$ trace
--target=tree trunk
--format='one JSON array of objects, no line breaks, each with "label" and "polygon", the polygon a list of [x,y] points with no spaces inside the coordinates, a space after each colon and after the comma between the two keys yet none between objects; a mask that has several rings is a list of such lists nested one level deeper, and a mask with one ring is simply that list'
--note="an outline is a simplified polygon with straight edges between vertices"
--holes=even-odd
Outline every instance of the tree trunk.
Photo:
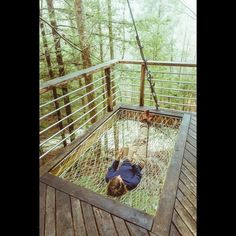
[{"label": "tree trunk", "polygon": [[[173,61],[174,49],[174,43],[173,34],[171,40],[170,45],[171,47],[170,58],[171,63]],[[170,72],[172,72],[172,66],[170,66]]]},{"label": "tree trunk", "polygon": [[[103,45],[102,32],[101,21],[99,20],[98,25],[99,41],[99,49],[100,59],[102,63],[104,62],[103,51]],[[99,19],[100,19],[101,17],[100,2],[100,0],[98,0],[97,10]]]},{"label": "tree trunk", "polygon": [[[125,51],[125,24],[122,24],[122,37],[123,35],[122,44],[122,59],[124,59]],[[126,2],[124,2],[123,9],[123,23],[125,20],[125,16]]]},{"label": "tree trunk", "polygon": [[[48,47],[44,25],[44,24],[41,20],[40,25],[42,38],[44,47],[45,57],[48,69],[49,77],[51,79],[55,78],[54,77],[54,72],[53,74],[51,59]],[[56,112],[58,121],[62,119],[61,111],[59,110]],[[56,99],[58,97],[57,92],[55,87],[53,90],[53,98]],[[59,103],[60,102],[56,101],[54,103],[56,109],[60,108],[59,107]],[[58,126],[60,130],[63,129],[63,124],[61,121],[58,125]],[[65,137],[65,135],[64,130],[61,134],[62,139],[66,138]],[[65,139],[63,142],[64,148],[67,144],[66,140]]]},{"label": "tree trunk", "polygon": [[[80,55],[78,60],[75,56],[77,52],[75,48],[73,48],[73,61],[77,62],[76,63],[76,66],[78,70],[81,70],[81,67],[79,61],[81,61],[81,57]],[[73,23],[72,19],[70,19],[71,31],[71,32],[74,40],[77,36],[75,30],[75,25]],[[86,114],[86,110],[87,110],[85,105],[86,103],[85,97],[82,97],[81,99],[81,103],[83,107],[84,107],[80,113],[84,114],[85,112]],[[80,88],[84,86],[83,80],[84,79],[80,78],[78,79],[79,85]],[[84,123],[81,121],[86,120],[87,120],[87,114],[82,120],[81,119],[79,124],[80,124]],[[80,95],[78,96],[80,96],[84,95],[82,94]],[[77,43],[73,42],[74,43],[76,44]]]},{"label": "tree trunk", "polygon": [[113,40],[113,36],[112,21],[112,13],[111,4],[111,0],[107,0],[108,10],[108,24],[109,36],[109,40],[110,54],[110,58],[111,60],[114,59],[114,53]]},{"label": "tree trunk", "polygon": [[[186,27],[185,29],[184,38],[182,50],[180,61],[181,63],[183,61],[184,53],[186,38]],[[180,79],[182,67],[180,67],[179,74],[179,79]]]},{"label": "tree trunk", "polygon": [[[80,44],[79,42],[80,47],[82,50],[82,57],[83,67],[84,69],[92,66],[90,55],[90,46],[88,40],[88,39],[85,34],[85,25],[83,9],[83,5],[82,0],[74,0],[76,16],[76,22],[80,39]],[[95,99],[95,94],[94,92],[90,93],[94,88],[92,75],[87,75],[83,78],[85,78],[85,84],[87,85],[91,83],[92,84],[86,87],[86,92],[89,93],[87,96],[89,102]],[[93,123],[97,121],[96,109],[92,109],[95,107],[95,102],[93,102],[88,105],[90,112],[91,123]]]},{"label": "tree trunk", "polygon": [[[50,24],[53,26],[52,31],[53,38],[55,46],[56,55],[56,59],[58,64],[59,70],[59,76],[61,76],[65,75],[64,63],[63,60],[61,51],[60,38],[56,32],[55,29],[57,29],[57,25],[55,15],[53,3],[53,0],[45,0],[47,1],[48,11],[49,12]],[[69,105],[65,107],[66,113],[67,116],[71,114],[72,113],[71,106]],[[68,89],[67,87],[63,87],[62,90],[63,95],[67,94],[68,93]],[[69,96],[66,96],[64,99],[64,103],[66,104],[70,102]],[[69,126],[69,133],[72,133],[74,129],[74,125],[73,124]],[[69,124],[73,121],[71,117],[70,116],[67,120],[68,124]],[[75,137],[74,133],[71,137],[70,135],[70,140],[73,141]]]},{"label": "tree trunk", "polygon": [[[101,62],[104,62],[103,49],[103,45],[102,32],[101,21],[99,20],[99,21],[98,24],[99,40],[99,50],[100,58]],[[104,85],[102,89],[102,93],[104,93],[103,98],[104,102],[106,98],[105,89],[105,77],[102,81],[103,85]],[[98,0],[97,10],[98,12],[99,19],[100,19],[101,17],[100,4],[100,0]],[[101,77],[104,77],[104,73],[102,69],[101,73]],[[105,101],[103,104],[103,107],[107,106],[106,105]],[[107,110],[104,110],[104,114],[106,111]]]},{"label": "tree trunk", "polygon": [[[110,58],[111,60],[114,59],[114,53],[113,36],[112,19],[112,11],[111,0],[107,0],[108,10],[108,22],[109,38],[109,42],[110,54]],[[111,84],[112,86],[113,88],[115,84],[113,80]],[[115,92],[115,88],[112,89],[112,94],[116,93]],[[116,104],[115,100],[113,103],[113,106],[117,105]],[[114,76],[112,74],[111,79],[112,81],[114,77]],[[113,99],[115,99],[115,95],[114,94]],[[110,68],[113,70],[113,67]]]}]

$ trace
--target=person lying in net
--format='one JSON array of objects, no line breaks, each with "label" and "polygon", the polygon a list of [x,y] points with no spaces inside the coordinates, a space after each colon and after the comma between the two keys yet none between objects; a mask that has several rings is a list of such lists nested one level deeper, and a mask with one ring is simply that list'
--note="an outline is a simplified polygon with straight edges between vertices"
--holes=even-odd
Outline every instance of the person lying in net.
[{"label": "person lying in net", "polygon": [[113,162],[112,166],[108,168],[108,171],[105,178],[106,182],[108,183],[107,188],[107,195],[113,196],[114,197],[118,197],[137,187],[141,180],[142,176],[141,170],[143,169],[144,165],[144,161],[141,161],[137,164],[133,164],[134,160],[132,158],[132,153],[131,155],[132,150],[128,150],[130,154],[128,159],[127,157],[122,163],[118,169],[119,162],[120,164],[120,159],[124,154],[124,150],[122,150],[118,155],[117,159]]},{"label": "person lying in net", "polygon": [[[114,161],[111,167],[109,167],[105,179],[108,184],[107,189],[107,194],[111,196],[116,197],[120,196],[137,187],[141,180],[142,176],[141,170],[143,169],[145,162],[143,158],[147,157],[146,156],[147,134],[147,127],[140,124],[139,137],[132,145],[131,144],[128,148],[121,150],[117,157],[117,160]],[[153,115],[149,113],[149,110],[145,110],[140,117],[140,122],[145,123],[149,126],[153,119]],[[121,155],[126,157],[118,169],[120,161]],[[139,160],[137,164],[134,164],[135,160]]]}]

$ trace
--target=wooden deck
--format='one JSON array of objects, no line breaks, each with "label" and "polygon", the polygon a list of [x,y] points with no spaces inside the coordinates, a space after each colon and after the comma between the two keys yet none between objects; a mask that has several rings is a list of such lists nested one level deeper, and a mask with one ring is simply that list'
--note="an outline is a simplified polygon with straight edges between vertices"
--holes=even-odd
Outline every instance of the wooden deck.
[{"label": "wooden deck", "polygon": [[[171,221],[167,230],[162,233],[155,222],[156,218],[151,217],[133,209],[122,205],[110,199],[105,198],[52,175],[48,173],[44,174],[40,179],[40,236],[58,235],[56,236],[84,235],[93,236],[100,235],[137,236],[141,235],[154,236],[164,236],[166,235],[175,236],[184,235],[182,236],[196,235],[196,142],[196,116],[191,113],[190,122],[187,128],[187,138],[184,142],[183,157],[180,164],[181,166],[179,177],[176,181],[178,181],[177,189],[170,194],[175,194],[172,210],[166,213],[171,216]],[[158,220],[163,216],[159,215]]]}]

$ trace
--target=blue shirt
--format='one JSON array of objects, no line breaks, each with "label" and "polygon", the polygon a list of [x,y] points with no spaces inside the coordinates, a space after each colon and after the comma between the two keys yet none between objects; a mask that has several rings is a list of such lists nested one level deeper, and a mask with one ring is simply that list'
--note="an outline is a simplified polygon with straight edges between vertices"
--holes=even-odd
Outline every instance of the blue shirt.
[{"label": "blue shirt", "polygon": [[112,166],[108,168],[108,171],[105,178],[106,182],[108,182],[114,177],[120,175],[126,186],[128,190],[131,190],[135,188],[139,183],[142,177],[141,171],[142,169],[139,165],[133,164],[132,164],[127,160],[123,161],[123,162],[119,168],[118,170],[117,168],[119,164],[119,161],[115,160],[112,165]]}]

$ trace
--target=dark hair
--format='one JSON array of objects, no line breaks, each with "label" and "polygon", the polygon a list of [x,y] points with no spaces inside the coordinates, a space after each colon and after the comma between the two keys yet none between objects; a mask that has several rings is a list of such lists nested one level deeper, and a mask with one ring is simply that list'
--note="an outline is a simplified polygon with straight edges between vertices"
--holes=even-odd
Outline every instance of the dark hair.
[{"label": "dark hair", "polygon": [[117,176],[113,177],[109,182],[107,188],[107,195],[113,196],[114,197],[118,197],[124,194],[128,191],[126,186],[123,181],[118,178],[117,177]]}]

